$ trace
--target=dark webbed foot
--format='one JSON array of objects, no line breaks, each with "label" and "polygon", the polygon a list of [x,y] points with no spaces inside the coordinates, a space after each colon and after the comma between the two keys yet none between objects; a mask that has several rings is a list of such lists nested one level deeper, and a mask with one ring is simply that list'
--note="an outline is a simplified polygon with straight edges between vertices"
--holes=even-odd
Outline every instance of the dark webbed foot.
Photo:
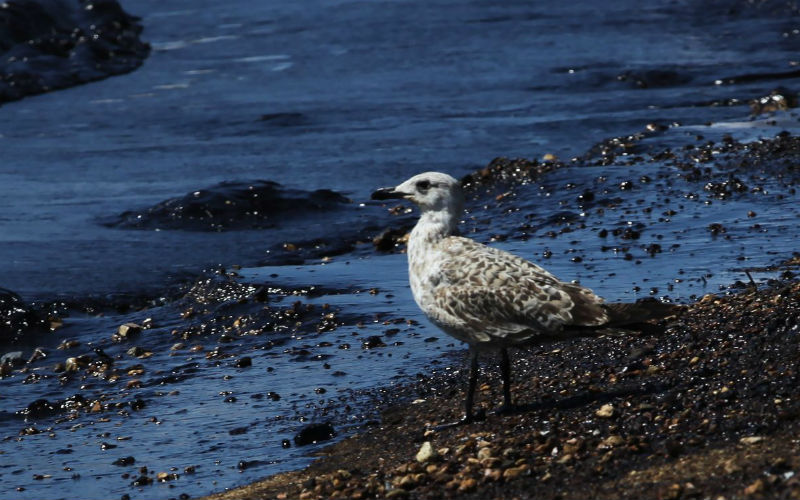
[{"label": "dark webbed foot", "polygon": [[434,426],[430,427],[430,430],[439,431],[457,427],[483,421],[486,419],[486,414],[483,409],[479,409],[474,416],[469,414],[454,422],[447,423]]}]

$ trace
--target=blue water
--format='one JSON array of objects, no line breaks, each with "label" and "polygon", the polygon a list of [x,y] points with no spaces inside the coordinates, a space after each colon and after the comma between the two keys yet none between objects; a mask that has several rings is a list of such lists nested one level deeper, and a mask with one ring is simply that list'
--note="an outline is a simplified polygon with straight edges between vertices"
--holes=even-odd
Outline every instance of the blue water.
[{"label": "blue water", "polygon": [[[647,147],[695,142],[697,134],[755,139],[798,128],[796,115],[784,113],[754,123],[744,102],[782,85],[798,88],[798,79],[753,78],[742,84],[714,84],[716,80],[739,75],[790,71],[800,48],[796,19],[776,7],[730,13],[726,2],[620,2],[600,7],[594,2],[384,1],[228,2],[139,0],[122,5],[141,18],[153,54],[133,73],[4,105],[0,111],[0,284],[31,300],[85,300],[125,294],[158,300],[144,311],[96,315],[71,312],[61,329],[26,346],[45,345],[51,356],[30,369],[44,378],[24,385],[22,372],[0,381],[0,478],[3,498],[169,498],[185,492],[195,497],[306,464],[308,449],[280,447],[305,421],[325,418],[323,407],[334,406],[334,424],[344,431],[369,410],[345,410],[341,398],[357,407],[359,390],[402,382],[457,346],[426,324],[409,299],[402,255],[379,255],[365,242],[355,254],[276,267],[258,267],[279,244],[317,235],[334,238],[343,228],[392,223],[384,207],[367,201],[374,187],[394,184],[422,170],[442,170],[458,176],[480,168],[497,156],[540,158],[547,153],[565,159],[581,155],[604,138],[639,132],[649,123],[682,124],[649,140]],[[742,278],[742,254],[753,267],[771,264],[794,251],[797,200],[764,197],[756,210],[773,229],[763,241],[741,231],[741,240],[712,239],[704,228],[711,222],[745,219],[748,205],[691,203],[672,225],[658,226],[657,214],[636,216],[667,240],[681,240],[680,248],[648,260],[637,246],[638,264],[604,251],[592,231],[610,225],[609,219],[590,219],[587,230],[553,240],[541,232],[499,245],[539,261],[544,247],[554,251],[546,266],[565,279],[577,278],[613,301],[652,295],[684,302]],[[285,336],[281,348],[263,349],[265,337],[243,336],[223,346],[236,356],[253,356],[252,369],[236,369],[184,350],[171,357],[171,330],[188,327],[180,315],[188,305],[169,296],[175,283],[200,279],[204,269],[244,265],[239,281],[275,287],[285,306],[295,300],[340,310],[344,324],[330,332],[300,329]],[[268,179],[299,190],[334,189],[353,200],[340,227],[311,217],[270,230],[216,232],[115,230],[99,223],[103,218],[138,209],[225,181]],[[145,364],[142,389],[101,381],[72,381],[63,388],[52,374],[51,365],[99,346],[126,365]],[[27,423],[12,414],[38,398],[59,399],[75,394],[121,402],[140,396],[148,406],[130,416],[111,414],[107,423],[86,412],[59,424],[53,418]],[[527,190],[536,221],[547,221],[551,203],[564,185],[595,186],[599,177],[610,177],[609,185],[643,175],[650,166],[640,165],[635,170],[571,167],[542,181],[553,197],[533,186]],[[124,355],[131,344],[113,344],[109,338],[119,324],[151,317],[157,327],[135,343],[155,353],[143,361]],[[404,323],[390,348],[363,350],[358,346],[371,335],[385,335],[385,319],[420,321],[420,327]],[[182,477],[167,484],[130,487],[141,465],[153,472],[176,469]],[[191,362],[196,364],[186,379],[165,387],[147,385]],[[329,361],[297,361],[284,351],[304,346]],[[76,351],[62,352],[53,347],[69,337],[83,342]],[[220,339],[210,334],[188,341],[212,350]],[[135,467],[110,466],[113,459],[135,455]],[[249,397],[269,391],[283,395],[278,403]],[[27,424],[52,431],[17,438]],[[642,190],[644,199],[662,202],[657,186]],[[497,214],[498,220],[520,222],[526,213]],[[312,285],[328,290],[319,296],[302,292]],[[733,97],[742,103],[735,106],[710,106]],[[570,261],[577,246],[584,258],[580,265]],[[636,202],[612,215],[622,221]],[[487,242],[491,235],[481,224],[477,238]],[[229,435],[230,428],[249,427],[244,435]],[[260,462],[240,472],[241,460]],[[235,403],[225,403],[225,390],[238,397]],[[119,448],[100,450],[110,440]],[[192,464],[196,474],[182,474]]]}]

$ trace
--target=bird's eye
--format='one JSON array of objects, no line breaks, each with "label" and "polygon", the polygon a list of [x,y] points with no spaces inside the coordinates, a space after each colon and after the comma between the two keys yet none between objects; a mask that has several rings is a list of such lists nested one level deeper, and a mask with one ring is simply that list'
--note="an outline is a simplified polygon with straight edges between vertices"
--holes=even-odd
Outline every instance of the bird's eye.
[{"label": "bird's eye", "polygon": [[416,183],[416,187],[418,191],[422,192],[426,192],[431,186],[431,182],[427,180],[421,180]]}]

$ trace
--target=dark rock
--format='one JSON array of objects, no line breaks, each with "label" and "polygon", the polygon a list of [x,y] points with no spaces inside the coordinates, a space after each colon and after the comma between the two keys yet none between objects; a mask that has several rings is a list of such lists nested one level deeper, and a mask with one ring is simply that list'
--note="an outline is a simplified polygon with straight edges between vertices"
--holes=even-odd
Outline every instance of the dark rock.
[{"label": "dark rock", "polygon": [[370,349],[380,347],[385,347],[386,345],[380,336],[369,336],[368,338],[362,341],[362,349]]},{"label": "dark rock", "polygon": [[140,486],[144,486],[152,484],[154,480],[150,477],[145,474],[141,474],[140,476],[133,481],[132,481],[131,485],[136,487]]},{"label": "dark rock", "polygon": [[17,414],[25,416],[27,418],[38,418],[51,416],[59,412],[60,406],[58,403],[52,403],[45,399],[38,399],[28,405],[25,409],[17,411]]},{"label": "dark rock", "polygon": [[142,28],[136,17],[128,15],[115,0],[101,0],[74,2],[59,0],[8,0],[0,11],[0,75],[0,103],[104,78],[136,69],[149,54],[149,46],[138,38]]},{"label": "dark rock", "polygon": [[136,459],[132,456],[128,456],[126,457],[122,457],[112,462],[112,465],[121,466],[129,466],[135,464]]},{"label": "dark rock", "polygon": [[331,423],[327,422],[325,423],[311,424],[301,429],[299,433],[294,438],[294,443],[298,446],[303,446],[316,443],[320,441],[325,441],[335,437],[336,433]]},{"label": "dark rock", "polygon": [[16,351],[12,352],[9,352],[0,357],[0,364],[7,364],[11,366],[16,367],[24,365],[25,361],[22,351]]},{"label": "dark rock", "polygon": [[373,244],[378,251],[387,252],[394,250],[400,244],[400,240],[405,237],[409,229],[404,227],[405,228],[389,228],[385,230],[380,234],[373,238]]},{"label": "dark rock", "polygon": [[784,88],[777,88],[765,96],[749,101],[752,115],[782,111],[797,107],[798,103],[798,97],[797,93]]},{"label": "dark rock", "polygon": [[249,356],[244,356],[236,361],[234,364],[235,367],[240,368],[248,367],[252,366],[252,360]]},{"label": "dark rock", "polygon": [[687,83],[691,80],[687,75],[683,75],[673,70],[660,70],[628,71],[617,76],[617,80],[624,82],[631,82],[635,87],[642,88],[650,88],[669,87],[681,85]]},{"label": "dark rock", "polygon": [[253,466],[260,465],[262,462],[258,460],[254,460],[246,461],[248,460],[243,460],[238,462],[237,467],[240,470],[244,470],[253,467]]},{"label": "dark rock", "polygon": [[49,326],[47,320],[29,306],[23,302],[21,298],[15,293],[5,289],[0,288],[0,344],[5,343],[13,343],[19,340],[28,333],[45,331]]},{"label": "dark rock", "polygon": [[323,189],[307,191],[286,188],[273,181],[255,181],[251,182],[225,182],[175,198],[169,199],[143,210],[125,212],[102,223],[107,226],[135,229],[176,229],[194,231],[221,231],[235,229],[257,229],[272,228],[293,218],[301,217],[309,213],[328,212],[349,203],[349,199],[334,191]]}]

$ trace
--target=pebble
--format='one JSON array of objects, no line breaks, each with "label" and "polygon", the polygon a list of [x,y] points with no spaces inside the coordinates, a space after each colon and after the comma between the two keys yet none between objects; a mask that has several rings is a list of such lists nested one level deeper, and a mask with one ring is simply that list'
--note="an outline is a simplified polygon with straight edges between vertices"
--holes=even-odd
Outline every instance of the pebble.
[{"label": "pebble", "polygon": [[530,468],[526,465],[522,465],[506,469],[503,473],[503,477],[507,480],[516,478],[528,472]]},{"label": "pebble", "polygon": [[605,404],[599,408],[595,413],[596,416],[600,418],[609,418],[613,417],[615,413],[615,409],[613,405],[609,404]]},{"label": "pebble", "polygon": [[430,441],[425,441],[422,445],[416,455],[416,460],[420,463],[424,463],[430,461],[438,457],[437,451],[433,447]]},{"label": "pebble", "polygon": [[117,336],[121,339],[127,339],[137,334],[141,333],[142,327],[135,323],[126,323],[119,326],[117,332]]},{"label": "pebble", "polygon": [[461,481],[458,486],[458,492],[469,492],[474,490],[477,486],[477,481],[472,478],[466,478]]},{"label": "pebble", "polygon": [[752,445],[761,442],[764,438],[760,436],[747,436],[749,437],[744,437],[740,439],[740,443],[747,445]]},{"label": "pebble", "polygon": [[743,494],[748,496],[763,492],[765,485],[763,479],[758,479],[749,485],[743,490]]},{"label": "pebble", "polygon": [[9,352],[0,357],[0,364],[7,364],[11,366],[20,366],[25,364],[25,360],[22,351],[12,351],[14,352]]},{"label": "pebble", "polygon": [[598,445],[598,449],[606,449],[621,445],[625,442],[621,436],[617,435],[611,435],[605,439]]}]

